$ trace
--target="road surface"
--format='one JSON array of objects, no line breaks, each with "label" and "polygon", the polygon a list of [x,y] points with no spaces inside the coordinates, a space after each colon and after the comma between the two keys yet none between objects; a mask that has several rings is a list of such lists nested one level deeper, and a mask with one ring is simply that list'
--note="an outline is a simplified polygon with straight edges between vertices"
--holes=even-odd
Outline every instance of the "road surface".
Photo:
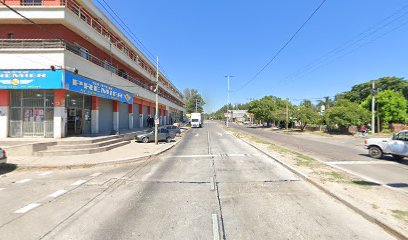
[{"label": "road surface", "polygon": [[369,181],[373,181],[402,192],[408,193],[408,160],[394,161],[390,156],[379,160],[369,157],[363,143],[364,139],[359,139],[349,138],[341,139],[325,137],[316,137],[297,135],[289,135],[281,133],[275,133],[271,131],[260,128],[250,127],[234,124],[230,124],[231,127],[253,134],[263,137],[274,143],[302,153],[307,154],[320,160],[359,176]]},{"label": "road surface", "polygon": [[241,239],[394,239],[382,229],[302,180],[273,160],[226,132],[215,123],[206,123],[205,127],[189,131],[182,142],[164,155],[157,158],[126,165],[72,170],[14,172],[0,178],[0,238],[9,240],[18,239],[96,239]]}]

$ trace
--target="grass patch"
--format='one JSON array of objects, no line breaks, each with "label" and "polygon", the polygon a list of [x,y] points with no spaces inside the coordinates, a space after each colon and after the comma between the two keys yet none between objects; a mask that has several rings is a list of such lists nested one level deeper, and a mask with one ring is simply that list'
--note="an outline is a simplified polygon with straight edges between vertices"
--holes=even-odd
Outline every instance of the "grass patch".
[{"label": "grass patch", "polygon": [[401,220],[407,223],[408,223],[408,211],[396,210],[392,210],[393,215],[392,213],[392,215],[396,218]]},{"label": "grass patch", "polygon": [[330,182],[334,182],[343,183],[350,182],[350,181],[347,176],[341,173],[333,171],[327,172],[320,171],[322,172],[318,172],[319,176],[320,176],[320,180],[323,182],[329,181]]},{"label": "grass patch", "polygon": [[309,131],[311,132],[307,132],[309,133],[320,136],[330,137],[334,137],[330,134],[325,132],[317,131]]}]

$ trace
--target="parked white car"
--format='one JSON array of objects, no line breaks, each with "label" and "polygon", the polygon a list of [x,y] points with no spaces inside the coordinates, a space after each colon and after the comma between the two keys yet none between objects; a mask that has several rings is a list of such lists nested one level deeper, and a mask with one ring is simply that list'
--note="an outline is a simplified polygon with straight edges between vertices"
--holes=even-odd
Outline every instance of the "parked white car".
[{"label": "parked white car", "polygon": [[370,156],[377,159],[382,158],[384,154],[388,154],[392,155],[395,159],[400,160],[404,158],[404,157],[408,157],[408,131],[402,131],[389,138],[373,138],[365,140],[365,145],[368,149]]}]

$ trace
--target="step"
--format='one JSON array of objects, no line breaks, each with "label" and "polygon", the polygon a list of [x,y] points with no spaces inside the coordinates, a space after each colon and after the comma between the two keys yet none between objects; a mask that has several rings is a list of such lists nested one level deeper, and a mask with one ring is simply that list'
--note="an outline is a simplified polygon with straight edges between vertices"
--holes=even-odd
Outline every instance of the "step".
[{"label": "step", "polygon": [[120,139],[124,137],[120,135],[111,135],[113,136],[109,136],[97,138],[92,139],[74,140],[69,140],[59,141],[58,140],[57,145],[75,145],[90,144],[107,141],[108,140],[116,139]]},{"label": "step", "polygon": [[130,141],[122,141],[110,145],[99,147],[90,148],[73,150],[48,150],[36,152],[33,154],[36,156],[65,156],[76,155],[91,154],[101,152],[108,151],[112,149],[126,145],[130,143]]},{"label": "step", "polygon": [[124,139],[122,138],[117,138],[115,139],[110,139],[105,141],[94,143],[77,144],[77,145],[71,144],[63,145],[61,144],[50,146],[46,149],[48,150],[68,150],[85,149],[101,147],[113,144],[124,141]]}]

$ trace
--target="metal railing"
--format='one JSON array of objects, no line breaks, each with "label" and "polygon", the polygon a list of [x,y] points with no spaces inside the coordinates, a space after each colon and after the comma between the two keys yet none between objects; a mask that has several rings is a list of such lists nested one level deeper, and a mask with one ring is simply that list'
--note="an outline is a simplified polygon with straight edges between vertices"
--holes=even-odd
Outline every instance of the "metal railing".
[{"label": "metal railing", "polygon": [[[105,59],[101,59],[85,51],[78,45],[67,42],[62,40],[56,39],[49,40],[43,39],[0,39],[0,49],[59,49],[65,49],[95,64],[115,74],[120,77],[133,83],[153,93],[153,84],[148,84],[144,83],[135,77],[128,73],[123,71],[117,66],[113,65],[110,61]],[[159,93],[160,96],[178,105],[182,104],[181,103],[173,99],[166,97],[161,93]],[[114,85],[112,86],[119,87],[130,87],[132,86]]]}]

